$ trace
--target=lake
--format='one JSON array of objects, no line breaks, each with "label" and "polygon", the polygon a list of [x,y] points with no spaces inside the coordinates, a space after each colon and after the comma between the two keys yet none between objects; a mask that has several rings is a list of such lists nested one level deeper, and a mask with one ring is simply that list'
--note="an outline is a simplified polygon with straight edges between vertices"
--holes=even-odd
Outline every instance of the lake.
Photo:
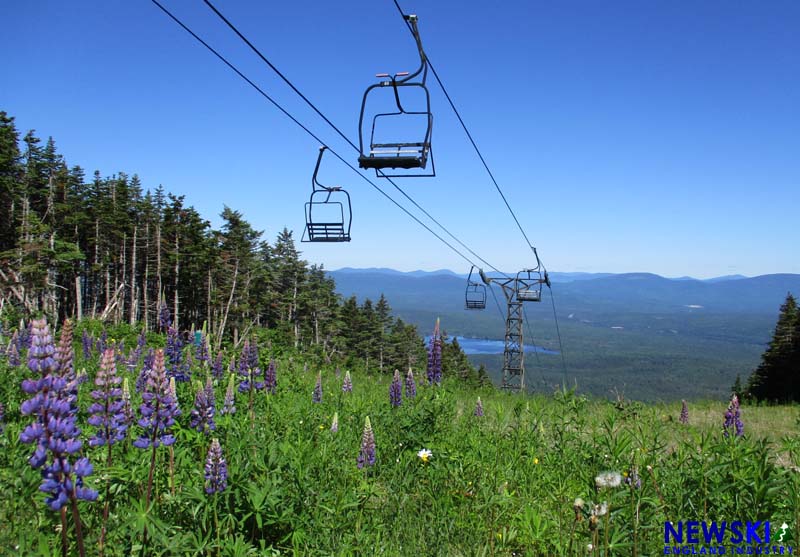
[{"label": "lake", "polygon": [[[499,354],[503,353],[505,344],[503,340],[463,337],[455,337],[466,355],[490,354]],[[556,355],[559,352],[532,345],[525,345],[525,353],[531,353],[536,352],[542,354]],[[426,346],[428,346],[430,341],[430,336],[426,336],[425,339]]]}]

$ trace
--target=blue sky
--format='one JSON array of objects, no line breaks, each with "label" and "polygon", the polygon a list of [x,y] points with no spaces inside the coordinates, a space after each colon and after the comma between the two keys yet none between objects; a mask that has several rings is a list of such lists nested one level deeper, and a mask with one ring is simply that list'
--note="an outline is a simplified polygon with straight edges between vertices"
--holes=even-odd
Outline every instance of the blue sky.
[{"label": "blue sky", "polygon": [[[401,1],[405,11],[418,14],[425,47],[546,266],[553,271],[655,272],[669,277],[800,272],[797,215],[800,198],[800,3],[795,1],[613,2],[452,1],[422,2]],[[182,196],[216,225],[224,203],[239,210],[271,240],[284,225],[300,234],[318,145],[148,2],[15,2],[5,6],[0,49],[5,54],[0,87],[0,108],[16,117],[19,129],[53,137],[69,162],[93,171],[138,173],[147,188],[159,185]],[[414,69],[417,60],[413,42],[390,0],[247,2],[219,0],[217,6],[348,135],[355,139],[361,96],[376,72]],[[530,253],[436,86],[431,81],[437,178],[404,180],[400,185],[465,243],[493,265],[509,271],[532,265]],[[354,203],[353,242],[340,245],[301,245],[305,258],[329,268],[383,266],[404,270],[449,268],[465,273],[469,266],[340,163],[330,158],[322,171],[325,182],[345,185]],[[163,0],[168,7],[333,147],[355,163],[356,155],[197,0]]]}]

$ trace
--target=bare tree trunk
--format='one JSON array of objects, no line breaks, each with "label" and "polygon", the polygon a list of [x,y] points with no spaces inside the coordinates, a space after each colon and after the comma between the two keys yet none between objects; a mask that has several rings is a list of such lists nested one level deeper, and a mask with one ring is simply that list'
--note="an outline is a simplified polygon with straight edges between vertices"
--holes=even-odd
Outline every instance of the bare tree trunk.
[{"label": "bare tree trunk", "polygon": [[175,329],[179,331],[179,296],[178,292],[179,284],[180,257],[179,248],[179,234],[176,232],[175,243],[175,268],[174,270],[175,274],[174,279],[174,307],[173,320]]},{"label": "bare tree trunk", "polygon": [[79,274],[75,278],[76,309],[77,319],[79,321],[83,318],[82,303],[81,278]]},{"label": "bare tree trunk", "polygon": [[[220,327],[216,337],[216,348],[217,352],[221,348],[221,344],[230,309],[233,299],[235,291],[238,271],[239,262],[237,258],[235,265],[232,284],[228,302],[227,303]],[[236,342],[235,338],[234,342]]]},{"label": "bare tree trunk", "polygon": [[207,329],[209,332],[213,330],[212,327],[212,317],[211,302],[212,284],[212,280],[211,265],[209,265],[207,276],[207,304],[206,313]]},{"label": "bare tree trunk", "polygon": [[146,225],[145,234],[146,238],[145,253],[144,262],[145,260],[145,267],[143,287],[143,306],[144,325],[145,331],[149,331],[149,273],[150,251],[149,221]]},{"label": "bare tree trunk", "polygon": [[134,325],[136,321],[138,301],[137,296],[136,272],[137,240],[138,225],[134,225],[132,248],[131,260],[130,291],[131,289],[130,302],[130,307],[129,324]]},{"label": "bare tree trunk", "polygon": [[160,310],[162,302],[166,302],[162,299],[163,293],[161,253],[162,250],[161,245],[161,228],[160,223],[156,225],[156,246],[157,284],[158,292],[157,296],[156,319],[158,323],[158,314]]}]

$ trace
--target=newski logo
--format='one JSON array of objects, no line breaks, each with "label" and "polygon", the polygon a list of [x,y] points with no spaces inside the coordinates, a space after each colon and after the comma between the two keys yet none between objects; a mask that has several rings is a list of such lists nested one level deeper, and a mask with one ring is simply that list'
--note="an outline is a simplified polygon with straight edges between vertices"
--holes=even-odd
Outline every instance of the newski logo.
[{"label": "newski logo", "polygon": [[740,521],[703,522],[697,521],[681,521],[664,523],[664,555],[794,555],[794,547],[783,544],[788,526],[785,522],[779,527],[774,539],[769,521],[744,522]]},{"label": "newski logo", "polygon": [[[745,543],[749,545],[760,544],[769,544],[771,536],[769,521],[747,522],[735,521],[728,523],[727,521],[717,522],[681,521],[676,524],[671,522],[665,522],[665,532],[664,539],[665,543],[689,544],[712,543],[722,544],[726,541],[733,544]],[[728,531],[728,540],[724,538]]]}]

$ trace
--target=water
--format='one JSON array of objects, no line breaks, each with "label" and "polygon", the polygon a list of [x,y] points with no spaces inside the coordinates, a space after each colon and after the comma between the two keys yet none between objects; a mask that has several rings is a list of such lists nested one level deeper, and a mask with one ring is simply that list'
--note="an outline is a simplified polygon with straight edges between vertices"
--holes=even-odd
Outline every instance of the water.
[{"label": "water", "polygon": [[[504,340],[463,337],[455,337],[466,355],[493,354],[500,354],[504,352]],[[535,351],[540,354],[557,355],[557,351],[547,349],[531,345],[525,345],[525,353],[532,353]],[[425,340],[426,346],[429,345],[430,337],[426,335]],[[447,342],[452,342],[449,338]]]}]

